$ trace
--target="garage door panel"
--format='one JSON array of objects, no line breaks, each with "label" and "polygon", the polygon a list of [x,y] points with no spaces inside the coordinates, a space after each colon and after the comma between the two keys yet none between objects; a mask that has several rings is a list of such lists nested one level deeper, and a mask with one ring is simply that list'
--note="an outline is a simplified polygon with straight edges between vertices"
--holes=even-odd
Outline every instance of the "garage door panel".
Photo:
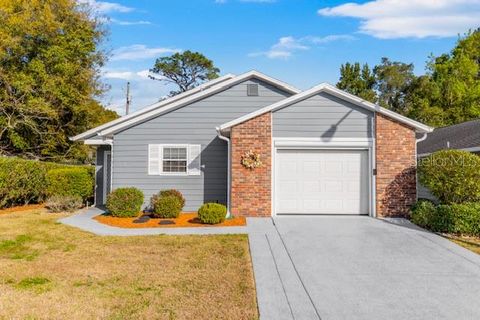
[{"label": "garage door panel", "polygon": [[276,159],[275,186],[275,207],[277,214],[287,213],[292,214],[368,214],[369,203],[368,180],[368,152],[364,150],[277,150]]}]

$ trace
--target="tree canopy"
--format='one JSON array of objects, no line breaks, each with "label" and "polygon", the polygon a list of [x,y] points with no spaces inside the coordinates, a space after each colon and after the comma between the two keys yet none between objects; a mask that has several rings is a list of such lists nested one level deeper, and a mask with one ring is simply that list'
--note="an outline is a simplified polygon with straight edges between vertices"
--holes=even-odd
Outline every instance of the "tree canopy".
[{"label": "tree canopy", "polygon": [[341,65],[340,71],[341,75],[337,87],[387,108],[432,126],[442,126],[455,124],[474,119],[480,118],[480,31],[478,29],[459,38],[451,52],[437,57],[431,56],[427,65],[425,75],[415,76],[413,65],[382,58],[381,64],[375,66],[371,75],[367,64],[363,65],[361,74],[359,63]]},{"label": "tree canopy", "polygon": [[366,63],[361,68],[359,63],[357,62],[353,64],[347,63],[345,65],[341,64],[340,74],[341,74],[339,82],[337,83],[337,87],[364,99],[371,102],[376,102],[377,98],[375,90],[375,86],[376,82],[375,76]]},{"label": "tree canopy", "polygon": [[199,52],[193,52],[188,50],[181,53],[175,53],[171,56],[161,57],[157,59],[153,68],[149,71],[155,75],[150,77],[152,79],[174,84],[178,86],[178,90],[171,91],[170,96],[192,89],[205,81],[217,78],[220,70],[214,65],[213,61],[209,59]]},{"label": "tree canopy", "polygon": [[105,54],[98,48],[106,33],[100,19],[95,16],[86,4],[80,4],[74,0],[0,0],[0,98],[0,153],[4,155],[19,155],[24,157],[60,161],[68,159],[84,161],[87,155],[87,147],[79,144],[70,142],[69,137],[117,117],[115,112],[104,109],[94,98],[106,89],[99,80],[99,68],[105,63]]}]

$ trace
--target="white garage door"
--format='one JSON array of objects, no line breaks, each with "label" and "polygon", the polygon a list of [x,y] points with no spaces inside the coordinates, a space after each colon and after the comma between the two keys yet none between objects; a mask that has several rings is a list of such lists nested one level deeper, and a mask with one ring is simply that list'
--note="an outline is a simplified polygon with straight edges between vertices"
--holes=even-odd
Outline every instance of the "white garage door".
[{"label": "white garage door", "polygon": [[368,152],[364,150],[281,150],[277,150],[275,166],[275,210],[277,214],[369,214]]}]

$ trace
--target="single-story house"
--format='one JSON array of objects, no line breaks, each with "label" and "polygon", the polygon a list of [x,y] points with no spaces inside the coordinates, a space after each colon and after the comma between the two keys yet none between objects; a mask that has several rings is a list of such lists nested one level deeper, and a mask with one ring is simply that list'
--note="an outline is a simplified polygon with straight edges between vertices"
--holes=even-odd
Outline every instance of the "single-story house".
[{"label": "single-story house", "polygon": [[[436,128],[424,138],[420,138],[417,147],[418,158],[423,158],[437,151],[448,149],[453,149],[465,151],[480,155],[480,119],[476,119],[458,124],[444,127]],[[424,199],[428,199],[432,201],[438,201],[436,197],[432,195],[428,189],[420,184],[418,184],[418,198]]]},{"label": "single-story house", "polygon": [[480,119],[476,119],[458,124],[444,127],[437,128],[424,139],[418,143],[418,156],[423,157],[440,150],[449,149],[454,149],[466,151],[478,154],[480,154]]},{"label": "single-story house", "polygon": [[163,189],[175,188],[182,192],[186,199],[185,211],[196,211],[204,202],[218,202],[226,205],[230,213],[236,216],[272,216],[284,214],[362,214],[374,216],[405,216],[416,199],[416,134],[426,134],[432,131],[430,127],[323,83],[303,92],[286,83],[256,71],[251,71],[240,75],[226,75],[183,93],[75,136],[72,140],[96,146],[96,205],[103,205],[110,190],[127,186],[137,187],[144,192],[146,207],[151,196]]}]

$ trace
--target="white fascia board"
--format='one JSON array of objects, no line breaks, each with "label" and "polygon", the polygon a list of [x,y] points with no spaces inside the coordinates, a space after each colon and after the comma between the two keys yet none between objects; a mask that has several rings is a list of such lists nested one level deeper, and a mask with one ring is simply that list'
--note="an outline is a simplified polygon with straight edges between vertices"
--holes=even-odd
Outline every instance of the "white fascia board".
[{"label": "white fascia board", "polygon": [[106,129],[99,132],[98,135],[103,136],[107,136],[143,121],[147,120],[152,117],[158,116],[162,114],[182,107],[213,94],[217,93],[237,84],[252,78],[256,78],[279,88],[294,95],[301,91],[279,80],[272,78],[257,71],[248,72],[201,91],[186,98],[172,103],[160,109],[155,109],[141,115],[132,119],[130,119],[119,124]]},{"label": "white fascia board", "polygon": [[126,115],[102,125],[96,127],[70,138],[70,140],[75,141],[81,140],[89,137],[94,136],[99,132],[113,126],[151,111],[165,106],[179,100],[190,96],[194,94],[223,82],[231,79],[235,77],[234,73],[225,75],[207,82],[200,85],[199,86],[170,98],[157,102],[130,114]]},{"label": "white fascia board", "polygon": [[84,139],[84,144],[87,145],[112,145],[110,144],[114,141],[110,139],[86,139],[85,141]]},{"label": "white fascia board", "polygon": [[417,132],[424,132],[428,133],[433,131],[433,128],[384,108],[341,90],[327,83],[323,83],[312,88],[268,106],[226,123],[219,126],[219,130],[224,131],[240,123],[265,113],[279,109],[303,100],[309,97],[322,92],[326,92],[346,101],[350,102],[373,112],[378,112],[416,129]]}]

